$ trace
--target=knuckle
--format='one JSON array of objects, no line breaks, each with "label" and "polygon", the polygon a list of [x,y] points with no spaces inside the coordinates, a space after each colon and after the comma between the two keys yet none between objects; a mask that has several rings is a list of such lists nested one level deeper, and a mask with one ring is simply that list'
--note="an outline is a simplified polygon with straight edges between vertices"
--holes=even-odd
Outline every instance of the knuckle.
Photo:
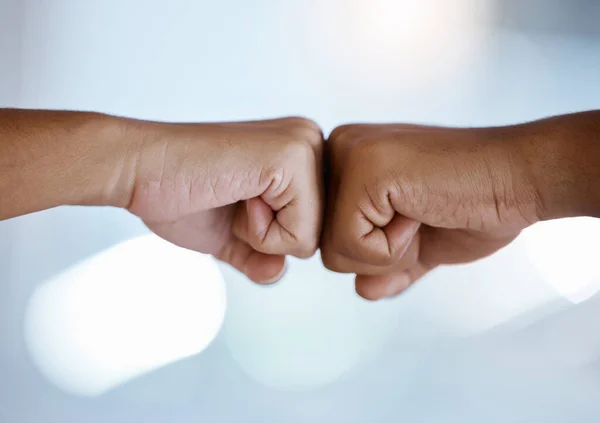
[{"label": "knuckle", "polygon": [[364,193],[377,198],[383,201],[389,187],[389,178],[395,166],[388,166],[388,160],[383,153],[378,141],[360,141],[348,151],[343,160],[338,166],[342,166],[343,172],[341,172],[342,181],[349,179],[353,180],[353,184],[359,183],[368,191]]},{"label": "knuckle", "polygon": [[286,122],[292,130],[296,131],[300,131],[303,133],[320,134],[321,130],[320,126],[313,120],[305,117],[296,116],[292,117],[286,118]]},{"label": "knuckle", "polygon": [[309,258],[313,256],[316,252],[318,248],[318,237],[313,235],[307,235],[298,237],[297,253],[297,257],[302,258]]},{"label": "knuckle", "polygon": [[363,163],[367,163],[378,162],[381,157],[381,145],[379,140],[367,139],[362,139],[354,144],[350,150],[347,157],[349,162]]},{"label": "knuckle", "polygon": [[340,181],[344,181],[349,187],[354,185],[359,181],[363,186],[368,187],[377,175],[380,168],[381,164],[373,160],[373,151],[374,147],[369,143],[365,143],[361,142],[354,147],[348,150],[343,159],[338,164],[341,170],[340,177]]},{"label": "knuckle", "polygon": [[321,151],[323,147],[324,142],[322,132],[304,128],[302,129],[297,129],[295,133],[295,138],[302,141],[311,147],[314,150]]},{"label": "knuckle", "polygon": [[282,149],[281,153],[286,163],[291,163],[304,164],[308,162],[315,162],[315,154],[313,149],[311,145],[303,141],[296,138],[289,138]]},{"label": "knuckle", "polygon": [[312,257],[316,253],[316,249],[311,246],[307,247],[304,247],[299,249],[296,255],[296,257],[300,258],[301,259],[307,259]]},{"label": "knuckle", "polygon": [[348,131],[356,126],[355,124],[345,124],[337,127],[330,133],[329,138],[330,142],[335,142],[341,138],[343,134],[347,133]]}]

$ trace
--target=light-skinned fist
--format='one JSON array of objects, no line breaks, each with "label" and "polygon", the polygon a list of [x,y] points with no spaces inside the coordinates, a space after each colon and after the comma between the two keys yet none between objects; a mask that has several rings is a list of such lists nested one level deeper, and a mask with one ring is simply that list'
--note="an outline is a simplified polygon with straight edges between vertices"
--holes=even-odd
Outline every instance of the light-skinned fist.
[{"label": "light-skinned fist", "polygon": [[323,208],[322,160],[323,142],[321,130],[315,122],[302,118],[285,118],[263,121],[205,124],[166,124],[142,122],[129,123],[126,130],[146,134],[143,144],[136,152],[133,188],[129,210],[143,219],[149,228],[163,238],[185,248],[212,255],[218,259],[228,263],[258,283],[271,283],[277,281],[285,270],[285,255],[307,258],[317,251],[322,224]]}]

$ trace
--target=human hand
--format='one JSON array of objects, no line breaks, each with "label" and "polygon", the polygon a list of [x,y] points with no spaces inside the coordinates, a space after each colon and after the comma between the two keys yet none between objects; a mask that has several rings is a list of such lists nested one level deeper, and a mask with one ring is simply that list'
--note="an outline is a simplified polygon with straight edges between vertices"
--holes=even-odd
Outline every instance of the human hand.
[{"label": "human hand", "polygon": [[516,141],[518,128],[456,129],[407,125],[345,125],[334,130],[327,143],[329,154],[328,206],[321,249],[322,258],[326,267],[337,272],[356,273],[356,290],[363,297],[371,300],[398,295],[426,273],[440,265],[471,262],[490,255],[510,243],[525,228],[538,220],[537,209],[539,199]]},{"label": "human hand", "polygon": [[[96,113],[0,108],[0,221],[64,205],[125,207],[142,218],[157,234],[181,246],[212,254],[246,273],[252,280],[267,282],[277,279],[283,270],[285,253],[306,258],[316,250],[322,219],[322,135],[317,125],[310,120],[294,118],[258,122],[209,124],[170,124],[140,121]],[[429,270],[441,264],[466,263],[490,254],[509,243],[523,228],[536,221],[579,216],[600,217],[600,161],[600,111],[588,111],[504,128],[456,129],[400,125],[347,125],[334,130],[328,144],[331,155],[327,220],[322,240],[322,256],[327,268],[357,274],[357,291],[368,299],[397,294]]]},{"label": "human hand", "polygon": [[211,254],[246,274],[252,280],[264,284],[278,281],[285,269],[285,254],[306,258],[314,254],[318,246],[323,214],[322,181],[322,132],[316,123],[302,118],[287,118],[263,121],[205,124],[165,124],[145,122],[130,122],[128,130],[147,135],[137,158],[133,194],[128,209],[143,220],[150,229],[163,238],[180,246],[203,253]]}]

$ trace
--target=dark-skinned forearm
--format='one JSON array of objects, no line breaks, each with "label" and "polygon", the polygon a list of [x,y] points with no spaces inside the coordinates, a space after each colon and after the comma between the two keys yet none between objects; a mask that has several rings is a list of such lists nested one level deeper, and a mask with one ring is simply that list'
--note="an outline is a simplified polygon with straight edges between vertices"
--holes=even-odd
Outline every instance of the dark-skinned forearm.
[{"label": "dark-skinned forearm", "polygon": [[600,111],[587,112],[555,117],[515,127],[519,151],[526,165],[527,172],[536,188],[538,200],[537,208],[539,220],[545,220],[568,217],[585,216],[600,217]]}]

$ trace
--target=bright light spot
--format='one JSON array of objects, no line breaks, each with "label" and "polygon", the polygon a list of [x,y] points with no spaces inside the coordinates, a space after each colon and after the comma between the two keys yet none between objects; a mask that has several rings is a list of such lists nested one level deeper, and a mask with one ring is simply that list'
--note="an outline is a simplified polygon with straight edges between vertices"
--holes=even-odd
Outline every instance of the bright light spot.
[{"label": "bright light spot", "polygon": [[435,10],[435,4],[430,1],[416,1],[380,0],[371,0],[356,6],[356,11],[361,13],[358,29],[369,39],[376,44],[375,49],[379,45],[384,44],[393,45],[397,43],[409,44],[414,42],[416,37],[423,36],[432,17],[436,18],[440,16]]},{"label": "bright light spot", "polygon": [[354,290],[352,276],[334,274],[324,269],[318,255],[307,261],[290,259],[288,273],[280,283],[272,287],[260,287],[249,283],[243,276],[224,265],[222,269],[228,288],[228,311],[224,332],[233,357],[248,375],[265,385],[286,390],[306,389],[333,382],[345,373],[371,358],[381,349],[397,327],[399,312],[403,309],[394,302],[369,303],[358,298]]},{"label": "bright light spot", "polygon": [[414,77],[414,83],[418,85],[430,79],[447,81],[450,73],[462,69],[476,47],[482,42],[483,24],[491,12],[486,2],[471,0],[347,0],[342,2],[321,2],[318,13],[322,15],[323,31],[319,36],[322,44],[329,46],[333,63],[360,76],[361,83],[391,83],[400,84],[403,78]]},{"label": "bright light spot", "polygon": [[211,343],[222,325],[226,303],[225,289],[219,270],[211,258],[175,246],[151,234],[118,245],[75,266],[42,285],[31,298],[25,320],[25,337],[32,358],[39,368],[51,381],[64,390],[79,395],[96,396],[143,374],[174,361],[199,353]]},{"label": "bright light spot", "polygon": [[524,232],[523,236],[528,248],[528,252],[537,271],[562,295],[574,303],[579,303],[589,298],[600,290],[600,267],[598,263],[598,255],[600,251],[600,220],[591,218],[574,218],[546,222],[535,225]]}]

